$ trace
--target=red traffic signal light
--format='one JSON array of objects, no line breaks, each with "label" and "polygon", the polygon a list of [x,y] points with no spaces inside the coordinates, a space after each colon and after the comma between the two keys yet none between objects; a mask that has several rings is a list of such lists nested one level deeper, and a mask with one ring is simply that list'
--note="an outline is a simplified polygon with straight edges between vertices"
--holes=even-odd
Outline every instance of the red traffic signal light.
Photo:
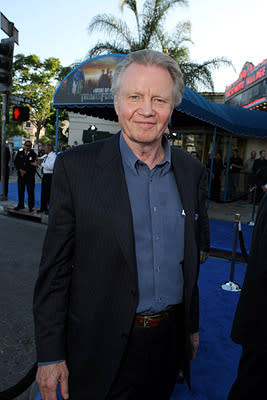
[{"label": "red traffic signal light", "polygon": [[12,114],[13,116],[13,121],[16,122],[21,122],[28,121],[29,119],[29,107],[25,106],[15,106],[14,105]]}]

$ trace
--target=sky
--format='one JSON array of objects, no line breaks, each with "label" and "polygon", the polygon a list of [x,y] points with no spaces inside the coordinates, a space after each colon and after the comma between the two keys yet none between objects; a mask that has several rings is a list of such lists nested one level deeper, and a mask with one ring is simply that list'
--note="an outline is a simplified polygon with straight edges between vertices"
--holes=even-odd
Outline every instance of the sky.
[{"label": "sky", "polygon": [[[224,92],[225,88],[236,80],[245,62],[249,61],[256,65],[267,58],[267,51],[265,47],[267,4],[267,0],[188,0],[188,6],[177,5],[166,15],[165,30],[171,34],[178,22],[189,20],[192,25],[191,38],[195,44],[189,46],[191,61],[202,62],[217,57],[225,57],[232,61],[235,70],[231,67],[222,67],[213,73],[215,92]],[[0,10],[8,19],[14,23],[19,32],[19,46],[15,45],[15,54],[22,53],[26,55],[37,54],[42,60],[49,57],[58,57],[64,67],[75,62],[85,60],[88,52],[96,43],[100,39],[106,39],[104,35],[94,33],[93,35],[88,33],[88,26],[93,17],[98,14],[111,14],[124,19],[133,31],[135,24],[131,12],[126,10],[122,13],[119,7],[119,0],[76,0],[72,2],[64,0],[47,0],[43,1],[29,0],[14,0],[2,2]],[[7,37],[4,32],[0,30],[0,40]],[[141,12],[143,0],[137,0]]]}]

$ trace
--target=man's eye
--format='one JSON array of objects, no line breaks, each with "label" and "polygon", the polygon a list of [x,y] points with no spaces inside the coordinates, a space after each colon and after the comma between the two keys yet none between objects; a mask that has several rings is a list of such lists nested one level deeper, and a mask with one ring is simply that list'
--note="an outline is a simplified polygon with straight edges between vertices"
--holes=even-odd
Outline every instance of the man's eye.
[{"label": "man's eye", "polygon": [[159,98],[154,98],[154,102],[157,103],[164,103],[165,101],[163,99]]},{"label": "man's eye", "polygon": [[135,101],[139,99],[139,96],[137,95],[133,95],[129,96],[130,99],[131,100]]}]

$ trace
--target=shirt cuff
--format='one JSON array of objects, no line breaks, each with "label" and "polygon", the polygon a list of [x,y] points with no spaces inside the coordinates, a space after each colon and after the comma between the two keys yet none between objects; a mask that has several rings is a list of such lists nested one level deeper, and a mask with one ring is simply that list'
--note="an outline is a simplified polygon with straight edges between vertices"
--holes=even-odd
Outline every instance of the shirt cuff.
[{"label": "shirt cuff", "polygon": [[49,365],[52,364],[56,364],[64,361],[66,360],[55,360],[57,361],[42,362],[38,362],[38,367],[41,366]]}]

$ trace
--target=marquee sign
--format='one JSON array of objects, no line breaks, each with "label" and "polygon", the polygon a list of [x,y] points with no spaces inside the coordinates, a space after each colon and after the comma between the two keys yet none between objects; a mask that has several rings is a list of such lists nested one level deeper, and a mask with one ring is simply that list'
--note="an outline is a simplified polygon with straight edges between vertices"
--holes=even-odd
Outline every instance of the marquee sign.
[{"label": "marquee sign", "polygon": [[[224,95],[225,103],[227,103],[236,96],[241,93],[257,84],[261,82],[267,78],[267,59],[266,59],[256,66],[249,62],[246,62],[242,69],[242,70],[237,81],[236,81],[227,87]],[[252,101],[252,99],[249,100]]]},{"label": "marquee sign", "polygon": [[113,104],[113,96],[111,90],[112,81],[114,72],[118,63],[121,62],[125,55],[117,54],[112,55],[108,55],[96,57],[87,61],[86,61],[78,66],[67,75],[55,92],[53,104],[55,106],[97,104]]}]

